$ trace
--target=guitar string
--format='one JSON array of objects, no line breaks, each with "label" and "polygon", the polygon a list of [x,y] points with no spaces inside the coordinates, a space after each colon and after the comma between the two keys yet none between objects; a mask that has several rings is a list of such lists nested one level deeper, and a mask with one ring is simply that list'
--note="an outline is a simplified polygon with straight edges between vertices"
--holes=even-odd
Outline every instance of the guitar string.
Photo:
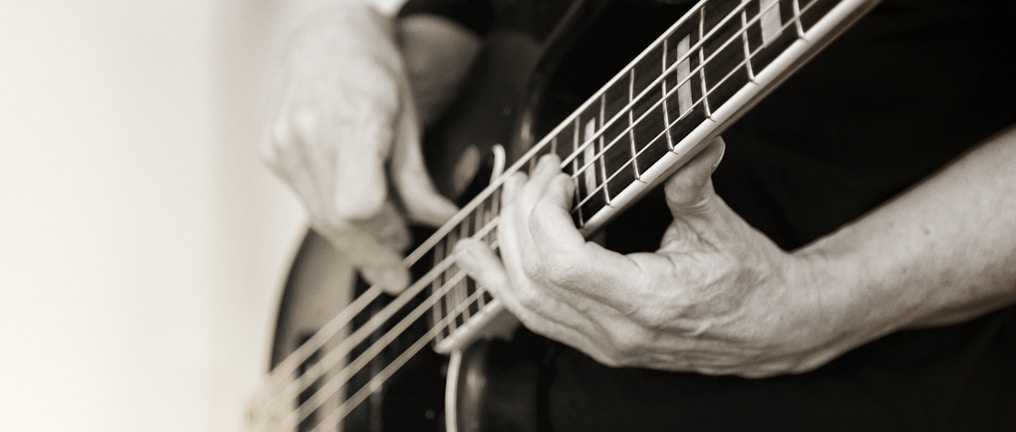
[{"label": "guitar string", "polygon": [[[291,394],[298,394],[312,385],[319,377],[347,355],[350,351],[363,342],[392,316],[419,294],[425,288],[429,286],[436,276],[430,275],[443,273],[454,264],[454,260],[445,259],[437,262],[427,274],[386,305],[366,322],[347,337],[343,339],[322,358],[303,373],[278,388],[272,389],[273,393],[282,395]],[[438,292],[423,300],[434,302],[441,298]],[[489,230],[492,230],[495,226],[491,224]],[[267,403],[273,406],[273,401]]]},{"label": "guitar string", "polygon": [[[468,276],[460,270],[450,278],[431,295],[425,299],[397,323],[389,329],[347,365],[343,366],[335,376],[329,378],[310,396],[297,407],[297,412],[307,412],[299,415],[301,420],[331,397],[331,392],[339,391],[347,386],[346,380],[351,379],[364,368],[370,364],[379,354],[414,324],[422,318],[426,318],[425,314],[451,290]],[[440,332],[446,328],[435,324],[431,330]],[[458,307],[471,307],[471,301],[463,301]],[[311,385],[318,384],[316,378],[300,391],[305,390]],[[329,370],[336,365],[333,363],[324,367]],[[496,243],[490,246],[496,249]],[[453,318],[457,317],[453,314],[449,314]],[[453,263],[454,259],[447,260]],[[341,360],[341,356],[336,359]]]},{"label": "guitar string", "polygon": [[[390,363],[348,399],[331,411],[344,410],[343,416],[360,404],[370,395],[374,387],[387,380],[400,367],[426,346],[444,327],[439,325],[432,328],[415,342],[398,357]],[[294,411],[290,411],[285,417],[274,419],[274,424],[295,424],[304,420],[313,412],[303,414],[293,419]],[[482,290],[468,296],[466,301],[456,307],[456,312],[467,307],[476,299],[471,297],[481,296]],[[457,315],[449,315],[441,320],[438,324],[443,324],[454,319]],[[336,394],[328,394],[326,400],[332,398]],[[326,423],[323,419],[317,427]],[[354,375],[360,371],[355,371],[348,374]],[[343,419],[338,417],[337,422]],[[339,373],[347,373],[343,371]]]},{"label": "guitar string", "polygon": [[[758,16],[747,22],[742,22],[743,29],[725,42],[709,57],[699,66],[689,72],[688,77],[674,85],[674,89],[667,92],[660,98],[662,102],[670,96],[674,90],[689,83],[694,76],[700,73],[709,62],[725,48],[747,34],[747,27],[756,23],[764,13],[768,12],[779,3],[774,3],[765,9],[761,10]],[[575,179],[584,174],[604,156],[613,146],[621,141],[623,137],[634,130],[636,125],[645,119],[660,103],[652,106],[637,119],[632,122],[632,126],[622,130],[618,135],[599,152],[595,154],[573,174],[572,178]],[[614,121],[621,119],[631,112],[635,106],[633,101],[607,122],[597,132],[591,139],[583,142],[567,159],[562,161],[563,166],[573,163],[591,145],[601,138]],[[749,65],[754,56],[767,47],[764,43],[754,51],[748,53],[745,59],[736,64],[726,75],[713,86],[714,90],[724,83],[737,72],[739,67]],[[808,5],[802,11],[786,24],[780,28],[781,33],[797,23],[797,19],[812,6]],[[639,97],[651,90],[655,92],[656,80],[639,93]],[[648,147],[645,147],[622,165],[635,161],[638,155]],[[612,172],[608,180],[625,171],[623,168]],[[692,104],[690,111],[709,95],[709,93]],[[669,128],[684,118],[680,118],[665,126]],[[653,142],[664,134],[662,132],[649,141]],[[694,52],[701,47],[691,47],[688,52]],[[599,191],[607,182],[593,190],[593,192]],[[663,74],[664,78],[672,72],[668,71]],[[688,59],[684,58],[676,62],[680,63]]]},{"label": "guitar string", "polygon": [[[732,41],[737,39],[743,37],[744,35],[748,30],[749,29],[745,28],[744,29],[740,31],[731,38],[728,42],[724,44],[724,46],[729,45]],[[583,144],[583,148],[587,147],[589,143],[590,143],[602,136],[602,128],[601,131],[597,133],[598,136],[592,140]],[[703,97],[699,99],[696,103],[697,104],[701,102],[707,97],[712,93],[704,95],[703,96]],[[654,86],[656,82],[657,82],[666,77],[661,77],[654,80],[654,84],[649,85]],[[610,178],[614,178],[620,171],[615,171],[611,176]],[[671,121],[671,125],[668,125],[668,127],[676,123],[682,119],[679,119],[672,122]],[[614,140],[610,145],[612,146],[618,142],[620,140]],[[653,108],[658,107],[661,102],[662,104],[662,101],[655,104],[654,104]],[[751,59],[745,59],[747,60],[741,62],[738,66],[745,63]],[[740,10],[732,12],[732,16],[740,12]],[[700,68],[706,66],[704,65],[708,63],[708,60],[702,64]],[[684,84],[677,84],[679,85],[675,85],[675,89],[679,88],[679,87]],[[674,91],[675,90],[668,91],[668,95]],[[784,30],[789,26],[784,26],[783,28]],[[728,76],[724,78],[724,80],[730,76],[730,74],[728,74]],[[800,16],[799,14],[796,18],[797,18],[801,17]],[[703,38],[703,42],[707,39]],[[587,167],[590,165],[588,164],[585,166]],[[755,20],[757,19],[753,19],[753,23]],[[694,49],[690,51],[694,52]],[[445,266],[446,269],[449,266]],[[631,129],[627,130],[630,131]],[[602,155],[603,153],[599,154]],[[794,22],[790,23],[793,24],[793,23]],[[688,57],[684,58],[687,59],[687,58]],[[645,91],[642,92],[645,93]],[[641,153],[641,152],[642,151],[638,152]],[[415,295],[416,294],[412,295],[415,296]],[[330,338],[331,337],[327,338],[330,339]],[[805,10],[807,9],[806,7]],[[757,50],[756,53],[758,52]],[[710,59],[712,58],[711,56]],[[685,82],[687,81],[686,79]],[[658,137],[660,136],[659,134]],[[601,188],[596,188],[599,189]],[[373,296],[376,297],[378,296]]]},{"label": "guitar string", "polygon": [[[421,337],[409,348],[403,351],[401,355],[386,366],[356,393],[338,407],[332,409],[328,414],[312,431],[316,431],[323,426],[336,426],[354,409],[369,397],[374,387],[378,386],[387,381],[402,366],[423,349],[445,328],[456,315],[450,315],[442,320],[442,328],[436,326]],[[468,302],[474,301],[482,294],[479,290],[468,297],[476,297]],[[456,308],[457,313],[466,306],[465,302]],[[344,407],[350,401],[354,402],[348,408]]]},{"label": "guitar string", "polygon": [[[265,387],[278,387],[280,381],[288,379],[288,375],[296,371],[307,359],[349,325],[354,316],[360,313],[384,292],[376,285],[370,287],[353,302],[327,323],[275,368],[270,372]],[[438,238],[445,236],[449,231],[466,217],[476,215],[471,212],[493,194],[486,194],[481,201],[478,197],[466,205],[447,223],[412,253],[404,259],[403,264],[407,266],[413,265],[432,249]],[[403,291],[393,302],[397,301],[398,297],[411,297],[427,286],[418,282]],[[428,273],[421,277],[421,281],[435,274],[440,274],[450,263],[442,262],[434,265]],[[390,312],[394,305],[388,304],[379,314]],[[356,339],[351,335],[345,339]]]},{"label": "guitar string", "polygon": [[[303,421],[324,403],[346,387],[346,381],[356,376],[374,358],[367,358],[365,363],[361,360],[368,354],[362,353],[355,361],[342,368],[296,408],[277,421],[287,425]],[[459,312],[470,307],[483,290],[477,290],[449,314],[436,323],[411,347],[398,356],[403,360],[391,361],[382,371],[398,369],[423,347],[413,348],[418,345],[427,343],[447,327],[447,324],[457,318]],[[372,344],[368,351],[383,349],[400,337],[405,329],[419,320],[441,296],[433,296],[428,299],[430,304],[421,304],[400,323],[401,329],[393,328]],[[363,397],[369,394],[376,381],[385,381],[390,375],[383,376],[379,374],[362,386],[350,399],[351,400],[366,392]],[[468,276],[460,271],[439,289],[446,292]],[[299,395],[304,389],[298,389],[293,394]],[[312,382],[311,385],[323,383]],[[269,409],[276,406],[263,407]],[[497,248],[492,243],[491,248]],[[348,404],[348,399],[343,405]],[[358,405],[360,401],[353,404]]]},{"label": "guitar string", "polygon": [[[406,299],[398,304],[388,304],[367,322],[333,348],[322,358],[313,364],[307,371],[277,390],[278,395],[297,394],[315,383],[318,378],[346,356],[354,348],[366,340],[371,334],[379,329],[378,323],[382,324],[421,292],[423,288],[430,286],[436,277],[431,275],[443,273],[456,263],[453,258],[447,257],[434,265],[432,270],[422,277],[400,297]],[[406,327],[412,324],[406,322],[410,315],[422,315],[455,285],[446,284],[437,288],[403,319],[397,323],[387,333],[393,332],[395,328]],[[492,220],[486,223],[472,236],[482,238],[493,232],[497,225],[498,216],[494,215]],[[367,351],[371,352],[383,349],[388,343],[381,344],[376,341]],[[346,368],[359,364],[367,352],[359,354]],[[496,246],[496,240],[492,240],[491,244]],[[369,358],[365,361],[369,363],[374,358]],[[454,277],[465,274],[459,272]]]},{"label": "guitar string", "polygon": [[[573,179],[585,174],[595,164],[626,135],[635,130],[635,126],[639,124],[672,95],[674,91],[687,84],[697,75],[704,71],[705,66],[723,50],[736,40],[741,39],[747,34],[747,27],[755,23],[766,12],[770,10],[772,6],[761,11],[759,16],[747,22],[742,24],[744,29],[725,42],[719,47],[699,66],[689,71],[686,78],[673,85],[673,89],[665,92],[658,103],[651,106],[637,119],[632,122],[632,126],[622,130],[619,134],[598,153],[594,153],[592,157],[573,174]],[[572,163],[592,145],[604,135],[613,122],[626,116],[634,110],[634,101],[624,108],[594,134],[592,138],[584,142],[563,161],[563,166]],[[763,44],[755,51],[748,54],[745,59],[736,64],[730,71],[712,86],[712,90],[717,89],[729,79],[742,65],[749,65],[754,55],[767,47]],[[682,117],[666,125],[663,131],[648,141],[652,142],[664,134],[668,128],[676,124],[686,117]],[[710,91],[691,105],[686,111],[690,112],[713,93]],[[638,155],[649,146],[646,146],[631,158],[626,160],[623,165],[636,160]],[[640,94],[656,90],[656,81],[646,88]],[[610,179],[621,173],[623,168],[612,172]],[[785,30],[797,20],[793,20],[790,24],[781,27],[781,32]],[[688,53],[692,53],[701,48],[691,47]],[[672,72],[668,70],[663,74],[664,78]],[[677,63],[685,62],[686,58],[677,61]],[[602,186],[595,189],[594,192],[599,190]]]},{"label": "guitar string", "polygon": [[[617,176],[627,171],[625,167],[628,163],[636,160],[643,152],[649,148],[648,145],[635,153],[630,159],[626,159],[619,169],[612,171],[609,177],[605,175],[602,183],[587,193],[585,197],[569,212],[574,213],[601,191]],[[635,128],[633,127],[623,131],[600,151],[592,156],[589,161],[570,177],[576,181],[580,176],[588,174],[586,171],[595,164],[599,162],[598,158],[604,158],[607,152]],[[738,63],[719,81],[713,86],[714,90],[718,88],[733,76],[741,66],[749,65],[753,57],[768,46],[762,45],[754,51],[750,52],[746,58]],[[600,135],[586,142],[569,157],[573,159],[577,154],[582,152],[603,135]],[[652,142],[666,134],[667,130],[683,119],[679,118],[664,127],[665,129],[648,141]],[[688,111],[690,112],[712,93],[709,93],[698,99]],[[687,79],[680,84],[676,85],[661,98],[665,99],[676,89],[688,81]],[[790,27],[796,25],[796,19],[782,26],[780,31],[785,31]],[[654,109],[659,105],[655,105],[638,119],[643,120],[653,108]],[[810,5],[801,11],[802,15],[812,5]],[[691,71],[689,79],[695,74]],[[717,48],[717,52],[724,48]],[[730,44],[729,40],[724,47]]]},{"label": "guitar string", "polygon": [[[419,305],[398,323],[375,341],[363,352],[358,354],[356,358],[348,364],[342,367],[334,376],[328,377],[323,383],[311,382],[310,385],[321,384],[308,398],[302,401],[288,417],[296,416],[297,421],[302,421],[327,401],[347,387],[348,380],[352,379],[366,367],[386,348],[397,339],[411,326],[419,321],[441,297],[459,282],[465,279],[466,275],[462,272],[458,272],[454,278],[443,285],[440,289],[438,295],[433,295]],[[428,332],[439,332],[445,330],[441,325],[434,325]],[[359,391],[369,388],[371,382],[367,382]],[[468,307],[469,302],[465,302],[459,307]]]},{"label": "guitar string", "polygon": [[[676,60],[672,66],[666,67],[660,75],[652,81],[634,97],[612,117],[593,133],[591,139],[584,141],[562,162],[568,165],[584,153],[585,149],[599,139],[616,122],[633,112],[636,104],[656,90],[658,85],[662,85],[668,76],[678,68],[681,63],[691,60],[692,56],[701,51],[706,43],[726,24],[744,11],[750,1],[744,1],[714,26],[713,30],[701,37],[699,41],[689,47],[685,56]],[[694,76],[702,73],[706,65],[719,54],[726,46],[747,34],[749,30],[745,24],[741,30],[728,39],[697,67],[689,71],[688,76],[673,86],[679,88],[689,83]],[[633,131],[635,125],[656,108],[669,96],[669,92],[656,103],[648,108],[638,120],[620,133],[624,134]],[[570,123],[577,120],[586,109],[579,109],[576,113],[568,117],[563,123]],[[606,89],[602,89],[589,99],[595,100],[605,96]],[[760,11],[758,17],[753,19],[752,24],[772,8],[772,5]],[[662,63],[667,52],[663,52],[658,57]],[[581,170],[596,162],[594,157],[592,162],[587,163]],[[669,33],[663,42],[666,43],[668,38],[673,35]],[[629,70],[635,70],[633,65]],[[629,75],[629,80],[635,79]]]}]

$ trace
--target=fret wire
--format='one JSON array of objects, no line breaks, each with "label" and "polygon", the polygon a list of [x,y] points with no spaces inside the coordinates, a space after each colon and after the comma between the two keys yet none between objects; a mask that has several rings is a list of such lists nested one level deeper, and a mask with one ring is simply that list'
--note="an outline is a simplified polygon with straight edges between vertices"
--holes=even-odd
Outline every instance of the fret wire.
[{"label": "fret wire", "polygon": [[[484,198],[479,207],[480,211],[476,212],[477,217],[475,221],[475,227],[479,228],[485,226],[489,222],[490,214],[490,210],[489,208],[490,204],[489,197]],[[481,238],[482,241],[486,242],[486,240]],[[481,307],[483,306],[481,298]]]},{"label": "fret wire", "polygon": [[[454,303],[458,304],[464,301],[463,299],[468,296],[467,285],[464,281],[460,281],[453,289],[455,292],[455,296]],[[460,238],[469,238],[472,234],[465,224],[463,222],[463,228],[460,234]],[[463,317],[468,319],[468,309]],[[458,269],[457,265],[450,267],[451,268]],[[469,220],[468,218],[465,220]]]},{"label": "fret wire", "polygon": [[[492,207],[491,212],[491,216],[488,224],[496,221],[499,216],[501,208],[501,204],[502,190],[498,188],[490,194]],[[488,227],[484,224],[484,228]],[[491,227],[491,231],[495,230]]]},{"label": "fret wire", "polygon": [[[719,28],[725,25],[747,6],[747,2],[744,2],[732,11],[717,24],[716,27],[704,36],[700,36],[700,40],[694,45],[688,48],[689,54],[685,57],[678,60],[671,66],[664,69],[664,73],[650,83],[645,89],[641,91],[636,99],[640,100],[648,95],[652,87],[663,83],[667,75],[675,71],[681,63],[689,59],[692,52],[698,51],[701,60],[699,66],[694,70],[689,71],[689,75],[683,80],[679,80],[674,88],[680,88],[689,82],[695,74],[701,75],[702,90],[703,94],[711,94],[706,85],[704,73],[706,65],[719,55],[722,50],[735,40],[741,34],[736,34],[731,38],[727,40],[711,55],[707,58],[703,58],[704,54],[704,46],[707,40],[715,35]],[[592,140],[583,142],[564,162],[567,163],[577,158],[578,154],[582,152],[588,146],[592,144]],[[700,14],[699,31],[699,35],[703,34],[704,13]],[[653,105],[651,109],[645,111],[636,123],[645,118],[647,113],[657,106],[658,103]],[[705,107],[707,118],[709,115],[708,100],[702,105]],[[611,119],[608,124],[615,122],[620,118],[620,113]],[[631,111],[634,107],[634,101],[623,109]],[[663,39],[663,44],[668,44],[670,34]],[[661,102],[665,104],[668,94],[663,95]],[[752,23],[760,19],[761,13],[758,16],[752,19]],[[577,170],[578,172],[587,168],[588,164]],[[668,142],[668,144],[672,150],[672,144]],[[603,130],[607,129],[605,124]],[[668,134],[668,140],[671,138]]]},{"label": "fret wire", "polygon": [[[744,29],[725,41],[712,55],[704,60],[697,68],[697,70],[690,71],[689,76],[683,80],[679,80],[677,85],[675,85],[673,89],[668,90],[660,99],[661,100],[653,105],[635,121],[631,128],[634,129],[636,125],[646,119],[650,112],[658,107],[662,104],[665,108],[667,102],[667,98],[672,95],[675,90],[688,83],[696,73],[702,73],[706,65],[715,58],[725,48],[738,39],[746,30],[746,28]],[[688,116],[686,115],[694,111],[694,107],[701,102],[704,109],[707,109],[707,117],[708,115],[708,101],[707,97],[714,93],[705,87],[705,82],[703,76],[703,96],[697,101],[675,121],[670,121],[669,117],[666,113],[670,110],[664,110],[665,118],[667,123],[664,131],[667,135],[668,141],[671,139],[670,134],[670,126],[676,124]],[[572,154],[570,159],[575,159],[577,154],[589,146],[594,141],[590,140],[583,143],[576,152]],[[714,90],[727,80],[737,68],[735,68],[721,79],[713,89]],[[587,163],[574,171],[574,176],[588,169],[591,165],[591,163]],[[761,11],[749,24],[753,24],[761,18],[761,13],[766,11],[775,6],[770,6],[770,7]],[[666,69],[668,74],[676,71],[673,70],[680,62],[675,62],[674,65]],[[695,45],[699,45],[698,51],[702,54],[702,45],[705,41],[701,40]],[[614,145],[617,141],[616,139],[610,142],[606,147],[608,149]],[[662,83],[666,82],[662,79],[666,77],[666,75],[664,75],[657,79]],[[621,116],[617,116],[611,119],[611,123],[617,120]],[[749,57],[765,48],[766,47],[761,47],[757,50]],[[671,151],[673,149],[672,144],[668,142],[668,146]],[[630,111],[633,108],[630,106],[625,108]],[[639,96],[646,96],[645,91]],[[736,66],[740,66],[744,64],[743,61]],[[669,39],[668,38],[664,40],[665,45]],[[604,153],[601,153],[596,156],[600,157]],[[732,13],[740,12],[740,9],[733,12]],[[725,21],[721,21],[721,25],[725,24]],[[750,62],[750,58],[744,60]],[[711,31],[709,35],[714,35]],[[743,9],[744,4],[740,5]],[[774,5],[778,5],[778,3],[774,3]],[[601,132],[606,129],[604,127]],[[782,27],[785,29],[786,25]],[[689,50],[693,50],[690,47]]]},{"label": "fret wire", "polygon": [[[761,46],[749,55],[750,56],[738,64],[719,81],[714,89],[734,75],[738,67],[754,58],[754,56],[767,47]],[[623,168],[614,171],[608,179],[592,193],[588,194],[586,198],[582,199],[576,207],[570,210],[573,212],[583,204],[586,204],[593,195],[600,189],[606,187],[609,181],[625,170]],[[705,104],[705,99],[711,94],[707,93],[702,95],[693,105],[693,107],[701,103]],[[682,118],[670,124],[666,125],[665,129],[669,130],[670,127],[676,124],[687,116],[682,116]],[[792,23],[782,25],[781,30],[786,30]],[[664,132],[660,132],[654,137],[653,141],[657,138],[663,136]],[[646,147],[638,152],[637,156],[646,150]],[[612,145],[617,142],[615,141],[610,144]],[[671,92],[675,91],[672,88]]]},{"label": "fret wire", "polygon": [[[664,39],[664,47],[661,64],[662,70],[661,77],[660,84],[662,95],[661,99],[662,103],[662,111],[665,125],[670,125],[669,113],[670,113],[668,97],[669,93],[666,83],[666,77],[669,73],[666,58],[667,52],[669,52],[669,46],[670,36]],[[673,150],[673,141],[668,127],[664,127],[667,139],[666,139],[668,150]],[[655,109],[655,103],[651,108],[646,110],[647,115],[652,109]],[[681,61],[675,61],[676,67]],[[674,87],[679,89],[680,85]],[[634,125],[631,126],[634,130]]]},{"label": "fret wire", "polygon": [[[700,43],[697,50],[699,55],[700,67],[698,72],[700,79],[700,84],[703,95],[709,94],[708,86],[705,74],[705,66],[707,63],[704,57],[705,38],[702,34],[704,30],[705,14],[705,10],[704,8],[700,10],[699,32],[701,45]],[[706,118],[710,118],[712,117],[708,99],[703,102],[703,107]],[[723,46],[715,51],[712,56],[718,55],[721,51],[722,53]],[[716,26],[713,31],[718,31],[725,23],[721,23]],[[745,2],[742,7],[742,8],[746,7],[747,3]]]},{"label": "fret wire", "polygon": [[[636,180],[641,178],[641,174],[636,157],[638,153],[635,145],[634,126],[634,112],[630,108],[627,112],[628,121],[627,130],[627,134],[629,135],[630,151],[632,155],[632,162]],[[629,74],[628,99],[628,106],[632,106],[634,95],[634,83],[635,77],[634,66]],[[666,55],[666,51],[664,51],[664,56]]]},{"label": "fret wire", "polygon": [[[732,11],[718,23],[716,28],[703,35],[702,23],[700,20],[700,30],[699,28],[700,39],[696,44],[689,47],[689,53],[694,52],[697,50],[701,51],[706,40],[712,37],[717,33],[719,28],[728,23],[733,17],[737,16],[737,12],[746,7],[747,3],[742,3],[739,7]],[[667,74],[673,71],[681,61],[690,59],[690,53],[688,57],[680,59],[674,65],[667,68],[663,74],[656,78],[643,89],[636,98],[636,101],[640,101],[649,94],[652,88],[660,84]],[[708,62],[712,60],[718,53],[715,53],[708,58],[700,59],[700,65],[697,70],[693,70],[687,79],[678,83],[677,88],[687,83],[695,73],[701,73]],[[567,163],[570,162],[577,157],[581,150],[591,143],[587,141],[580,146],[576,146],[576,151],[563,161]],[[574,116],[577,123],[580,112],[576,112],[562,123],[570,122]],[[620,118],[620,114],[612,118],[608,123],[611,123]],[[630,105],[623,108],[630,111],[634,105]],[[663,38],[665,44],[671,34]],[[702,11],[701,6],[698,10]]]},{"label": "fret wire", "polygon": [[[741,16],[742,29],[741,31],[743,46],[743,51],[745,58],[750,57],[750,49],[748,37],[747,11],[742,9]],[[755,82],[755,74],[751,62],[746,62],[748,76],[750,81]]]},{"label": "fret wire", "polygon": [[[461,314],[465,310],[472,306],[470,303],[475,302],[482,302],[482,294],[489,291],[478,285],[478,291],[472,295],[477,295],[481,296],[473,300],[465,299],[463,303],[456,307],[456,311],[452,311],[452,315],[456,313]],[[497,252],[499,248],[498,242],[494,241],[489,246],[492,252]],[[469,278],[465,272],[460,270],[454,277],[461,277],[465,279]]]},{"label": "fret wire", "polygon": [[[447,295],[442,296],[443,306],[444,311],[450,310],[454,304],[454,297],[456,294],[455,285],[452,285]],[[458,230],[452,230],[446,238],[447,244],[446,249],[450,251],[458,241],[459,235]],[[442,273],[446,274],[441,278],[446,280],[447,274],[449,272],[456,266],[453,262]],[[449,326],[450,331],[454,332],[458,329],[454,321]]]},{"label": "fret wire", "polygon": [[[605,135],[607,129],[604,125],[606,92],[602,92],[600,99],[600,106],[599,119],[601,127],[597,140],[599,155],[605,155],[604,145]],[[593,159],[599,161],[599,179],[604,179],[604,184],[606,181],[606,169],[604,157],[594,156]],[[609,191],[604,187],[604,195],[606,203],[609,205],[610,201]]]},{"label": "fret wire", "polygon": [[[576,175],[579,171],[578,166],[579,143],[579,136],[581,132],[579,122],[580,124],[581,114],[574,116],[572,139],[573,141],[573,151],[571,155],[573,167],[572,168],[573,172],[572,179],[576,196],[581,189],[581,182]],[[586,222],[580,209],[576,214],[578,223],[583,224]],[[583,146],[584,149],[585,144]]]},{"label": "fret wire", "polygon": [[[736,66],[741,66],[745,63],[753,59],[755,54],[757,54],[767,47],[761,45],[758,49],[751,53],[751,55]],[[735,67],[722,78],[718,84],[714,89],[731,77],[736,71],[738,67]],[[607,184],[609,184],[609,180],[612,179],[622,172],[623,172],[623,169],[619,169],[613,173],[607,181],[599,187],[602,188]],[[709,94],[705,94],[696,102],[696,106],[700,101],[701,102],[709,96]],[[781,31],[789,28],[789,24],[786,24],[781,27]],[[579,205],[584,204],[588,202],[588,197],[587,199],[582,200]],[[666,127],[668,128],[680,121],[680,119]],[[663,133],[655,135],[654,139],[661,137]],[[644,148],[637,153],[640,154],[646,149]],[[806,6],[805,10],[806,12],[808,8]],[[593,194],[590,194],[589,197],[593,196]]]},{"label": "fret wire", "polygon": [[804,38],[804,32],[803,25],[801,21],[801,15],[803,12],[800,7],[799,0],[792,0],[792,4],[794,13],[794,21],[796,24],[797,33],[799,38]]},{"label": "fret wire", "polygon": [[[445,259],[447,255],[445,249],[445,242],[439,242],[435,245],[434,258],[435,261],[441,261]],[[431,286],[431,292],[436,293],[439,287],[444,283],[446,275],[446,271],[441,271],[436,277]],[[431,308],[432,318],[432,322],[438,322],[443,314],[441,310],[443,306],[440,302],[435,307]],[[446,336],[442,333],[438,335],[438,339],[442,339]]]}]

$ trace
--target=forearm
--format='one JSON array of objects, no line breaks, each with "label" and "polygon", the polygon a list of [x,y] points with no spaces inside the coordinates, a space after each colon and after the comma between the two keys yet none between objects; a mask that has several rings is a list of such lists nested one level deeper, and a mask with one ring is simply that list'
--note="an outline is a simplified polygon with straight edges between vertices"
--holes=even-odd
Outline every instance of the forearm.
[{"label": "forearm", "polygon": [[812,289],[821,290],[825,310],[840,312],[828,318],[840,321],[860,343],[901,328],[941,325],[962,321],[1016,302],[1016,127],[992,138],[931,177],[857,221],[794,253],[812,264]]}]

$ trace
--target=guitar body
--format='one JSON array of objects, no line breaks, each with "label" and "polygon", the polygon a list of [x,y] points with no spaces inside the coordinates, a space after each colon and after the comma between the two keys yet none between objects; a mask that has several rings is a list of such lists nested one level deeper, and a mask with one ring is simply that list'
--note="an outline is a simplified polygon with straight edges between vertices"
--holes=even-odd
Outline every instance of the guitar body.
[{"label": "guitar body", "polygon": [[[435,321],[408,316],[429,306],[415,294],[372,297],[365,285],[323,238],[308,230],[294,261],[282,296],[272,348],[272,372],[279,381],[314,369],[317,362],[329,362],[310,375],[316,377],[294,396],[297,416],[283,430],[376,432],[397,431],[452,431],[459,432],[532,431],[541,429],[540,403],[546,381],[541,372],[555,345],[520,328],[507,340],[484,338],[452,348],[450,359],[420,344],[432,340]],[[458,98],[425,137],[428,166],[440,191],[462,204],[490,198],[489,180],[500,176],[489,156],[499,147],[506,148],[508,163],[534,160],[528,150],[576,110],[590,110],[584,102],[681,17],[688,6],[672,6],[634,0],[490,0],[497,15],[480,54]],[[694,116],[666,126],[672,130],[703,141],[748,108],[772,84],[768,87],[748,88],[736,94],[751,96],[742,100],[724,92],[709,96],[714,104],[732,107],[715,111],[709,125],[692,130]],[[349,327],[328,343],[305,343],[334,318],[350,310]],[[663,161],[691,158],[695,149],[674,146],[658,152]],[[649,168],[661,137],[641,144],[639,163]],[[423,259],[412,270],[417,281],[439,270],[435,260]],[[370,359],[347,370],[326,355],[334,352],[345,353],[343,361],[354,364],[362,358]],[[370,319],[385,308],[398,311],[380,328]],[[725,75],[735,67],[721,56],[710,64]],[[782,50],[796,43],[791,32],[770,44]],[[416,241],[425,243],[434,231],[414,227]],[[480,321],[481,313],[455,313],[450,319]],[[664,178],[666,168],[642,173],[645,177]],[[389,333],[389,329],[404,322],[414,323]],[[442,323],[438,330],[466,326]],[[814,0],[814,4],[837,4],[830,0]],[[787,65],[775,63],[770,69],[788,69]],[[767,81],[763,75],[745,86]],[[317,346],[309,353],[303,345]],[[301,361],[287,364],[291,357]],[[389,334],[401,335],[389,341]],[[689,108],[693,114],[702,107]]]}]

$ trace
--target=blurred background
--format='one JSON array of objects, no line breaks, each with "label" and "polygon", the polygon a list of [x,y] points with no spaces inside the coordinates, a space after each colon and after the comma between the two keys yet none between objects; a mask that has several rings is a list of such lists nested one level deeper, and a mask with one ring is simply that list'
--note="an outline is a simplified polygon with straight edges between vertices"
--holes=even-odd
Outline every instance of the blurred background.
[{"label": "blurred background", "polygon": [[[31,0],[0,0],[0,356],[0,431],[241,431],[246,405],[264,371],[281,284],[304,227],[302,208],[289,191],[266,169],[258,154],[267,108],[268,82],[285,32],[278,20],[290,3],[283,0]],[[380,1],[381,7],[391,10],[396,2]]]}]

